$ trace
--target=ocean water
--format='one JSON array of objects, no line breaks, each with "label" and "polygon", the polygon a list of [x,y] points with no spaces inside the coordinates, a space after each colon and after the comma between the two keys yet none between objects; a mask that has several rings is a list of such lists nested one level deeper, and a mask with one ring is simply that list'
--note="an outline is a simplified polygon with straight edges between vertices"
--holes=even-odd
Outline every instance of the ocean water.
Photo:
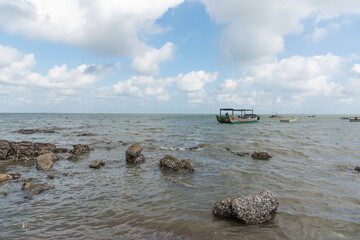
[{"label": "ocean water", "polygon": [[[20,183],[10,183],[0,184],[0,192],[9,191],[8,196],[0,195],[0,239],[360,239],[360,174],[353,170],[355,166],[360,166],[360,124],[340,119],[340,115],[319,115],[313,119],[300,114],[296,123],[280,123],[278,119],[262,115],[258,123],[231,125],[218,123],[213,115],[119,114],[9,114],[1,113],[0,118],[0,139],[11,141],[49,142],[61,147],[71,148],[78,143],[90,145],[94,150],[85,158],[74,161],[63,159],[57,161],[49,171],[36,170],[34,163],[16,163],[0,162],[0,173],[22,173],[22,178],[33,177],[56,187],[26,200]],[[220,218],[212,216],[212,207],[215,202],[230,196],[243,196],[260,192],[266,188],[277,196],[279,205],[275,218],[266,224],[247,226],[233,220]],[[196,167],[195,173],[180,173],[162,172],[158,167],[160,158],[170,153],[181,159],[190,158]],[[127,165],[125,159],[125,152],[129,145],[123,146],[124,142],[130,144],[137,142],[141,143],[146,161],[139,165]],[[239,157],[230,151],[265,151],[274,156],[269,161],[253,160],[251,156]],[[39,133],[27,135],[12,132],[22,128],[52,130],[56,133]],[[107,164],[99,170],[89,169],[89,162],[101,160]],[[190,188],[167,181],[166,176],[194,186]],[[47,174],[59,174],[53,181],[47,178]],[[185,148],[199,146],[200,150],[190,151]],[[94,136],[78,136],[83,133],[90,133]]]}]

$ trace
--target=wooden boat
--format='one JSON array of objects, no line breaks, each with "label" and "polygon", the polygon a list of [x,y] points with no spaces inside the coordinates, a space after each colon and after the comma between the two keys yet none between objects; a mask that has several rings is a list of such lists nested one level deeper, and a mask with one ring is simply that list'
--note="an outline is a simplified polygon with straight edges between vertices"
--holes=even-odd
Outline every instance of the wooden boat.
[{"label": "wooden boat", "polygon": [[[225,108],[221,108],[220,110],[220,114],[215,116],[219,123],[257,123],[260,118],[258,115],[254,114],[252,109],[241,109]],[[226,112],[225,113],[225,114],[222,113]]]},{"label": "wooden boat", "polygon": [[355,118],[350,118],[350,122],[360,122],[360,117],[353,117]]},{"label": "wooden boat", "polygon": [[280,122],[287,123],[296,122],[297,120],[297,118],[288,118],[286,119],[281,119]]}]

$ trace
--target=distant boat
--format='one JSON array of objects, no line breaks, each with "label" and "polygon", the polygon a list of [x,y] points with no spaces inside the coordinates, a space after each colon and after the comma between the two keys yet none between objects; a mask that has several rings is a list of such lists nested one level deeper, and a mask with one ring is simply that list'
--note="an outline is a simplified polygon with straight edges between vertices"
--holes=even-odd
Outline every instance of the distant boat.
[{"label": "distant boat", "polygon": [[313,115],[309,114],[308,117],[316,117],[316,115]]},{"label": "distant boat", "polygon": [[[254,114],[252,109],[241,109],[225,108],[221,108],[220,110],[220,114],[215,116],[219,123],[257,123],[260,118],[261,117],[255,114]],[[225,113],[225,114],[222,113],[226,112]]]},{"label": "distant boat", "polygon": [[360,117],[353,117],[355,118],[350,118],[350,122],[360,122]]},{"label": "distant boat", "polygon": [[281,118],[284,116],[280,115],[275,114],[271,115],[270,114],[269,118]]},{"label": "distant boat", "polygon": [[287,123],[296,122],[297,120],[297,118],[288,118],[286,119],[281,119],[280,122]]}]

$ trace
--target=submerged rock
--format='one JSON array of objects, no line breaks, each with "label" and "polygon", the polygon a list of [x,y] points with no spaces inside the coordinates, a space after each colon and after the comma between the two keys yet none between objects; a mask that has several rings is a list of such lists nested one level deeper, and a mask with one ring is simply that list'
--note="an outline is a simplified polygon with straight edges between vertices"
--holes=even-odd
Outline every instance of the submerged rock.
[{"label": "submerged rock", "polygon": [[355,167],[354,170],[360,172],[360,167]]},{"label": "submerged rock", "polygon": [[233,218],[239,220],[245,224],[257,224],[264,223],[272,219],[273,216],[277,209],[279,204],[274,194],[269,191],[264,190],[258,194],[250,195],[243,197],[230,197],[223,200],[215,203],[213,207],[213,214],[217,216],[222,217]]},{"label": "submerged rock", "polygon": [[248,155],[251,153],[247,152],[240,151],[238,152],[231,152],[234,154],[238,156],[243,157]]},{"label": "submerged rock", "polygon": [[136,144],[133,144],[127,149],[125,154],[126,158],[126,161],[129,163],[141,163],[145,161],[145,158],[143,154],[141,154],[142,148],[142,146],[138,143],[134,143]]},{"label": "submerged rock", "polygon": [[16,173],[8,173],[7,175],[7,179],[12,180],[20,179],[21,175],[22,174]]},{"label": "submerged rock", "polygon": [[190,159],[184,159],[180,161],[178,158],[171,154],[166,154],[160,161],[160,165],[159,163],[160,168],[165,170],[180,171],[178,170],[187,171],[195,171],[195,167],[193,163],[192,163]]},{"label": "submerged rock", "polygon": [[7,190],[3,192],[3,195],[6,197],[8,195],[8,191]]},{"label": "submerged rock", "polygon": [[185,187],[192,188],[194,187],[191,185],[178,180],[172,179],[174,178],[167,177],[166,180],[180,185]]},{"label": "submerged rock", "polygon": [[105,162],[103,161],[97,162],[99,161],[96,161],[92,163],[88,166],[91,168],[98,169],[102,166],[105,166]]},{"label": "submerged rock", "polygon": [[53,130],[49,130],[33,129],[19,129],[21,130],[15,131],[12,133],[28,134],[43,133],[57,133]]},{"label": "submerged rock", "polygon": [[29,182],[25,182],[22,186],[21,190],[26,190],[29,194],[34,195],[36,195],[43,192],[54,188],[54,186],[51,186],[45,183],[37,183],[37,184]]},{"label": "submerged rock", "polygon": [[253,159],[260,160],[268,160],[273,157],[266,152],[256,152],[256,151],[251,155]]},{"label": "submerged rock", "polygon": [[36,168],[39,170],[49,170],[57,159],[56,155],[52,152],[50,152],[41,155],[37,157],[36,162]]}]

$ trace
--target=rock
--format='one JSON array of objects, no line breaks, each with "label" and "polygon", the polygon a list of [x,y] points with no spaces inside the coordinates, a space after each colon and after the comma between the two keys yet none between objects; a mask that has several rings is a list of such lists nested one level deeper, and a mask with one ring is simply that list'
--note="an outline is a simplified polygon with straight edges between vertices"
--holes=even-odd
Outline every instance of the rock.
[{"label": "rock", "polygon": [[52,152],[50,152],[41,155],[37,157],[36,162],[36,168],[39,170],[49,170],[57,159],[56,155]]},{"label": "rock", "polygon": [[187,148],[185,149],[191,151],[196,151],[200,150],[200,147],[196,146]]},{"label": "rock", "polygon": [[193,188],[193,186],[189,184],[182,182],[178,180],[172,179],[174,178],[167,177],[166,180],[180,185],[185,187],[192,188]]},{"label": "rock", "polygon": [[71,161],[75,161],[79,159],[79,156],[74,154],[72,155],[70,155],[67,159]]},{"label": "rock", "polygon": [[90,133],[81,133],[77,134],[77,136],[96,136],[96,134]]},{"label": "rock", "polygon": [[194,171],[195,171],[195,166],[191,161],[190,159],[183,159],[181,160],[182,168],[183,170]]},{"label": "rock", "polygon": [[92,150],[89,146],[81,144],[75,144],[77,145],[73,145],[73,146],[74,149],[70,151],[72,154],[80,155],[88,153]]},{"label": "rock", "polygon": [[51,174],[47,175],[47,178],[52,180],[53,178],[54,180],[55,176],[54,174]]},{"label": "rock", "polygon": [[268,160],[273,157],[266,152],[256,152],[256,151],[251,155],[253,159],[262,160]]},{"label": "rock", "polygon": [[8,173],[7,175],[7,179],[11,180],[15,180],[20,178],[21,176],[21,174],[17,173]]},{"label": "rock", "polygon": [[105,166],[105,162],[103,161],[97,162],[99,161],[96,161],[94,162],[89,165],[91,169],[92,168],[99,169],[101,166]]},{"label": "rock", "polygon": [[34,129],[21,129],[17,131],[12,132],[14,133],[27,134],[44,133],[56,133],[56,132],[52,130],[48,130]]},{"label": "rock", "polygon": [[354,170],[360,172],[360,167],[355,167]]},{"label": "rock", "polygon": [[269,191],[264,190],[258,194],[250,195],[243,197],[231,197],[215,203],[213,207],[213,214],[217,216],[222,217],[234,218],[239,220],[245,224],[258,224],[266,222],[272,219],[273,214],[275,213],[277,209],[279,204],[275,196]]},{"label": "rock", "polygon": [[0,160],[6,160],[7,158],[8,153],[10,149],[10,145],[8,141],[4,140],[0,140]]},{"label": "rock", "polygon": [[25,190],[28,191],[31,195],[35,195],[43,192],[55,188],[52,186],[47,185],[49,184],[43,183],[39,183],[37,184],[29,182],[25,182],[22,186],[21,190]]},{"label": "rock", "polygon": [[231,152],[234,154],[238,156],[243,157],[248,155],[251,153],[247,152],[240,151],[238,152]]},{"label": "rock", "polygon": [[54,152],[57,153],[66,153],[70,151],[69,149],[65,148],[55,148]]},{"label": "rock", "polygon": [[125,154],[126,156],[126,161],[129,163],[140,163],[145,161],[145,158],[143,154],[141,154],[142,148],[142,146],[138,143],[134,143],[136,144],[133,144],[127,149]]},{"label": "rock", "polygon": [[10,146],[11,148],[8,154],[12,160],[23,160],[21,161],[31,160],[35,155],[35,144],[31,142],[21,141],[23,142],[10,142]]},{"label": "rock", "polygon": [[3,192],[3,195],[6,196],[8,195],[8,191],[7,190]]},{"label": "rock", "polygon": [[55,152],[56,146],[56,145],[48,143],[35,143],[35,154],[39,155],[45,153],[51,152]]},{"label": "rock", "polygon": [[160,161],[160,165],[159,163],[160,168],[168,170],[178,171],[179,170],[182,168],[182,164],[180,160],[175,157],[174,155],[168,154],[167,153]]},{"label": "rock", "polygon": [[34,178],[28,177],[30,178],[20,179],[16,180],[16,182],[30,182],[36,179]]},{"label": "rock", "polygon": [[3,182],[7,180],[7,175],[5,174],[0,174],[0,182]]}]

